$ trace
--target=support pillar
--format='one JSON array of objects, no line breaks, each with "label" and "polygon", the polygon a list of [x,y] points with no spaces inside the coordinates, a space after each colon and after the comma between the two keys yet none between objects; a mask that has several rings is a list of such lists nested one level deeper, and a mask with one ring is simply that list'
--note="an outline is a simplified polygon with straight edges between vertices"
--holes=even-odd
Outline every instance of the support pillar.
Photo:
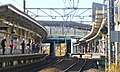
[{"label": "support pillar", "polygon": [[[73,48],[73,53],[78,53],[78,48],[79,47],[75,46]],[[72,51],[72,50],[71,49],[71,51]]]},{"label": "support pillar", "polygon": [[67,41],[67,45],[66,49],[67,48],[66,54],[68,57],[69,53],[71,53],[71,41]]},{"label": "support pillar", "polygon": [[55,41],[54,41],[50,43],[50,56],[55,56]]},{"label": "support pillar", "polygon": [[85,43],[84,46],[84,54],[87,53],[87,43]]},{"label": "support pillar", "polygon": [[39,48],[39,52],[42,53],[42,38],[40,38]]},{"label": "support pillar", "polygon": [[111,64],[112,64],[114,60],[113,57],[113,53],[112,49],[114,48],[111,46],[115,44],[112,42],[111,41],[111,31],[114,31],[114,0],[108,0],[108,67],[109,65],[108,72],[111,68]]}]

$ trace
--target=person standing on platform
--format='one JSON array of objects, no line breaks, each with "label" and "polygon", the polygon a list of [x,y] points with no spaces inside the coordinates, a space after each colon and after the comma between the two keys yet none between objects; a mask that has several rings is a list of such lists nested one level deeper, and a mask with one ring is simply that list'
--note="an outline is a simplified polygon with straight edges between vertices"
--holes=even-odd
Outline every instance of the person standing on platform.
[{"label": "person standing on platform", "polygon": [[35,53],[35,44],[36,43],[32,42],[32,53]]},{"label": "person standing on platform", "polygon": [[28,47],[28,53],[30,53],[30,44],[31,42],[29,38],[29,41],[27,45]]},{"label": "person standing on platform", "polygon": [[36,47],[36,53],[39,53],[39,44],[37,42]]},{"label": "person standing on platform", "polygon": [[9,45],[11,49],[10,52],[10,54],[12,54],[13,48],[13,40],[11,40]]},{"label": "person standing on platform", "polygon": [[22,50],[22,54],[24,54],[25,43],[24,39],[22,43],[21,42]]},{"label": "person standing on platform", "polygon": [[6,39],[3,39],[1,43],[2,49],[3,49],[2,52],[3,56],[5,54],[5,50],[6,44],[5,46]]}]

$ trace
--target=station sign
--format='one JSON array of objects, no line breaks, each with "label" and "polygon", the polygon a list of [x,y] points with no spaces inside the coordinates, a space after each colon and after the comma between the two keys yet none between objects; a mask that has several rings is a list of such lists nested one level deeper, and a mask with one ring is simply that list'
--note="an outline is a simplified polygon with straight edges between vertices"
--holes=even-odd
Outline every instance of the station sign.
[{"label": "station sign", "polygon": [[111,31],[111,42],[120,42],[120,37],[119,39],[120,35],[120,31]]}]

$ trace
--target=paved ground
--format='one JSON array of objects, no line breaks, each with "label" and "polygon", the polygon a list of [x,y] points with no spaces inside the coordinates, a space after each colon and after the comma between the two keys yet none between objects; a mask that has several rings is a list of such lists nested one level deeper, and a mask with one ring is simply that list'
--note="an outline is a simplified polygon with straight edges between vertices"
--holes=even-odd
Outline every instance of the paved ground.
[{"label": "paved ground", "polygon": [[[13,54],[22,54],[22,53],[21,49],[13,49],[12,55]],[[6,48],[5,50],[5,54],[8,54],[6,55],[10,54],[10,48]],[[2,49],[0,47],[0,55],[2,55]],[[25,53],[28,54],[28,49],[27,50],[26,48]],[[32,53],[31,51],[30,53]]]}]

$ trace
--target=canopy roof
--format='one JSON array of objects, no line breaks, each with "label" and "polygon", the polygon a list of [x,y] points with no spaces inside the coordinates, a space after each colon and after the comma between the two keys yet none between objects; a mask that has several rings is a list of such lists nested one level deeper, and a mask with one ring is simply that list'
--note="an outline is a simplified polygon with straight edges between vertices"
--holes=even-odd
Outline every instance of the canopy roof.
[{"label": "canopy roof", "polygon": [[98,37],[100,33],[100,28],[101,30],[103,26],[107,24],[106,23],[107,19],[103,19],[102,6],[102,4],[94,3],[93,4],[93,23],[92,28],[89,34],[79,40],[80,42],[84,41],[87,42],[92,40]]},{"label": "canopy roof", "polygon": [[10,4],[6,4],[8,5],[4,5],[0,6],[0,17],[1,21],[2,19],[17,25],[23,27],[24,27],[35,32],[40,35],[43,39],[47,37],[47,31],[45,27],[40,24],[34,19],[28,15],[18,9],[12,5]]},{"label": "canopy roof", "polygon": [[0,24],[0,29],[7,29],[9,27],[5,24]]}]

